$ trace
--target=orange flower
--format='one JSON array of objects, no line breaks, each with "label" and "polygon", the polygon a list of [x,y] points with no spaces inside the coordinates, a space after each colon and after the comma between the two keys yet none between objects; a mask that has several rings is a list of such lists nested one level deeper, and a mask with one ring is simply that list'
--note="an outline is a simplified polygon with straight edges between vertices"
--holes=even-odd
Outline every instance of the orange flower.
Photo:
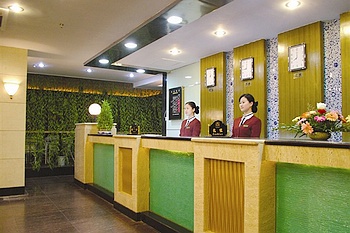
[{"label": "orange flower", "polygon": [[304,122],[306,123],[302,123],[301,128],[303,133],[306,134],[310,134],[314,132],[312,131],[314,131],[312,127],[309,123],[310,122]]},{"label": "orange flower", "polygon": [[304,112],[301,116],[301,118],[305,118],[305,119],[311,116],[312,115],[308,112]]},{"label": "orange flower", "polygon": [[333,111],[332,111],[328,113],[327,112],[325,116],[327,120],[332,121],[337,121],[339,116],[338,116],[337,112]]}]

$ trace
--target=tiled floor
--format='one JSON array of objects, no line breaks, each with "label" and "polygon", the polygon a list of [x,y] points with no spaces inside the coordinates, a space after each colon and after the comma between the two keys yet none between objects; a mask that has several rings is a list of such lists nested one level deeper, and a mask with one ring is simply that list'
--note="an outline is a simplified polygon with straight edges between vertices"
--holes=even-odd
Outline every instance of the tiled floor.
[{"label": "tiled floor", "polygon": [[0,198],[0,233],[50,233],[57,232],[72,233],[76,232],[93,233],[110,233],[114,232],[123,233],[153,233],[158,231],[142,222],[136,222],[126,216],[115,209],[112,204],[104,200],[87,190],[85,190],[74,184],[72,176],[55,176],[51,177],[32,178],[26,179],[26,190],[27,194],[23,196]]}]

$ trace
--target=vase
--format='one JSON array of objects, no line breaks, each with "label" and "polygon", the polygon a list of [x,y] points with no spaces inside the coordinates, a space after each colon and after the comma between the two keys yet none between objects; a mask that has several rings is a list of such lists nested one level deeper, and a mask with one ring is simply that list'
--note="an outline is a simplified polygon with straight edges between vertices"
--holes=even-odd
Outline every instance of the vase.
[{"label": "vase", "polygon": [[313,133],[312,133],[308,135],[312,140],[325,141],[326,141],[330,138],[331,134],[327,132],[315,132]]}]

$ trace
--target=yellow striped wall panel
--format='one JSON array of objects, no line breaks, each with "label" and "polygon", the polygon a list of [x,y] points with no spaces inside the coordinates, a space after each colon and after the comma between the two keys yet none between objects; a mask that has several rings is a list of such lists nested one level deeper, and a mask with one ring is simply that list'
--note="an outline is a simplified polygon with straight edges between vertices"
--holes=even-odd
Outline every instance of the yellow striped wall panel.
[{"label": "yellow striped wall panel", "polygon": [[205,228],[211,232],[234,233],[239,233],[244,232],[244,174],[244,163],[221,160],[207,159],[206,164],[206,169],[208,176],[208,183],[206,192],[208,196],[208,221]]},{"label": "yellow striped wall panel", "polygon": [[[260,40],[255,42],[253,42],[233,49],[234,61],[234,119],[242,115],[242,113],[239,108],[239,103],[238,99],[242,94],[249,93],[253,95],[256,101],[258,101],[258,111],[255,115],[262,120],[262,129],[260,137],[265,139],[266,135],[266,94],[266,53],[265,40]],[[254,78],[250,80],[242,81],[240,78],[240,60],[253,56],[254,60]]]},{"label": "yellow striped wall panel", "polygon": [[[279,119],[280,123],[284,123],[291,124],[292,119],[307,111],[315,108],[317,102],[323,102],[324,97],[323,92],[324,79],[323,76],[323,44],[322,25],[320,21],[312,24],[295,29],[278,35],[278,63],[279,85]],[[306,44],[306,69],[304,70],[292,72],[288,71],[288,47],[299,44],[304,43]]]},{"label": "yellow striped wall panel", "polygon": [[[341,46],[342,76],[342,110],[343,114],[350,114],[350,58],[350,12],[347,12],[340,15],[340,40]],[[345,139],[350,140],[350,133],[343,133],[343,140]]]},{"label": "yellow striped wall panel", "polygon": [[[226,121],[226,62],[225,55],[223,52],[201,59],[200,65],[201,77],[201,96],[200,94],[201,102],[200,110],[201,116],[201,125],[202,129],[201,132],[201,136],[208,136],[208,125],[212,124],[216,120]],[[215,66],[216,70],[216,86],[208,88],[207,89],[206,85],[205,73],[206,69],[210,68]]]}]

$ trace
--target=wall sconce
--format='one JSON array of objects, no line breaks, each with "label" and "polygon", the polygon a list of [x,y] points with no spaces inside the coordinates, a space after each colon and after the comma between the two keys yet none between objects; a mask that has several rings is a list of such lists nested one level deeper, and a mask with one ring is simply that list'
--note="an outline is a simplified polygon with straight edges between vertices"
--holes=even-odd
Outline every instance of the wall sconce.
[{"label": "wall sconce", "polygon": [[10,99],[12,99],[14,94],[16,93],[19,87],[19,84],[17,83],[5,82],[4,85],[5,89],[8,94],[9,96],[10,94]]}]

